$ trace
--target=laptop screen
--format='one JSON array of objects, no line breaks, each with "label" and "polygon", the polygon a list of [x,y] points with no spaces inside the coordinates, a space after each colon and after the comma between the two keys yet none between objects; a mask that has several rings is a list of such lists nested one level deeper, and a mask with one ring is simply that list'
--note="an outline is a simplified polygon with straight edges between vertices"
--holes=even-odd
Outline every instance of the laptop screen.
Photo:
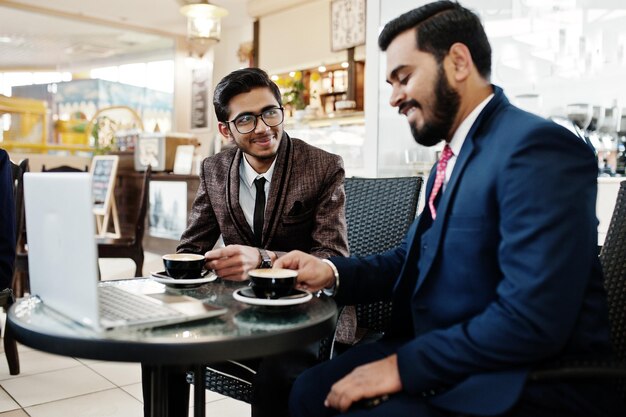
[{"label": "laptop screen", "polygon": [[78,322],[91,326],[98,323],[98,302],[97,285],[98,281],[97,250],[95,239],[95,220],[92,209],[91,177],[89,173],[25,173],[24,180],[26,226],[28,239],[29,267],[31,294],[39,296],[44,303]]}]

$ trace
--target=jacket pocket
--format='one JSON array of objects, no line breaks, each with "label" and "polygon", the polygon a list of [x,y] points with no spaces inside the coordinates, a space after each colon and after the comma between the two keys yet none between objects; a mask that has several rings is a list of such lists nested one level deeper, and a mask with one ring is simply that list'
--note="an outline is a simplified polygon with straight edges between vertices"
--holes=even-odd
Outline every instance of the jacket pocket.
[{"label": "jacket pocket", "polygon": [[298,224],[308,222],[312,219],[314,212],[314,208],[309,210],[295,215],[284,215],[282,218],[282,223],[287,225],[292,224]]}]

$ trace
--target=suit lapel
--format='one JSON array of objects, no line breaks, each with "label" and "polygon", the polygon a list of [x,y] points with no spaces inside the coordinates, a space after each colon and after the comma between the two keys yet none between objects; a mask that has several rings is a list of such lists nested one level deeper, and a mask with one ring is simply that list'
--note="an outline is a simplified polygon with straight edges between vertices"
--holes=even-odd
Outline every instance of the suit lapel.
[{"label": "suit lapel", "polygon": [[239,202],[240,179],[239,170],[240,165],[243,154],[241,150],[237,150],[234,157],[229,170],[227,182],[227,201],[226,203],[234,226],[246,244],[254,246],[254,235],[252,230],[245,218],[245,216]]},{"label": "suit lapel", "polygon": [[[399,275],[399,279],[395,283],[393,291],[396,293],[401,290],[402,286],[407,286],[404,283],[415,281],[414,275],[412,272],[416,270],[421,242],[421,237],[424,233],[432,225],[432,217],[427,204],[417,220],[417,225],[412,234],[407,234],[407,253],[405,256],[405,261]],[[431,174],[428,179],[425,191],[426,201],[433,187],[436,169],[436,163],[431,170]]]},{"label": "suit lapel", "polygon": [[289,182],[292,170],[294,154],[293,149],[293,143],[285,131],[283,133],[276,158],[276,162],[270,184],[270,188],[266,205],[263,232],[263,245],[268,247],[274,235],[280,219],[280,215],[283,211],[283,209],[287,195],[287,185]]},{"label": "suit lapel", "polygon": [[[481,127],[485,122],[496,110],[501,105],[508,103],[500,88],[494,86],[494,96],[480,114],[470,129],[457,158],[452,174],[440,199],[437,209],[437,218],[432,224],[430,233],[432,233],[431,250],[435,252],[422,265],[419,275],[418,281],[414,292],[417,292],[431,268],[439,250],[442,236],[460,179],[468,163],[472,158],[475,151],[475,136]],[[435,175],[431,175],[430,184],[434,176]]]}]

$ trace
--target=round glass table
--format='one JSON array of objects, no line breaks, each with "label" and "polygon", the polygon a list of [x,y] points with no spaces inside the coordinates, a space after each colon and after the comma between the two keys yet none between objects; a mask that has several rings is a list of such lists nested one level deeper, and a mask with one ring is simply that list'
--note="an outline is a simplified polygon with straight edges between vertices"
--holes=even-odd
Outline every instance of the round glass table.
[{"label": "round glass table", "polygon": [[[102,360],[149,363],[157,369],[153,374],[152,410],[154,416],[162,416],[167,404],[167,375],[168,365],[185,365],[194,370],[195,381],[203,381],[204,365],[210,363],[271,355],[306,345],[331,334],[336,321],[337,309],[333,300],[325,297],[315,297],[303,304],[288,306],[252,306],[233,299],[232,293],[246,284],[219,280],[193,288],[173,288],[146,278],[100,282],[100,286],[113,285],[145,293],[183,294],[226,308],[226,314],[204,320],[144,329],[136,328],[118,328],[106,331],[99,331],[84,326],[58,313],[36,297],[21,298],[10,308],[7,318],[11,330],[19,342],[39,350],[67,356]],[[195,384],[195,416],[204,415],[204,384]]]}]

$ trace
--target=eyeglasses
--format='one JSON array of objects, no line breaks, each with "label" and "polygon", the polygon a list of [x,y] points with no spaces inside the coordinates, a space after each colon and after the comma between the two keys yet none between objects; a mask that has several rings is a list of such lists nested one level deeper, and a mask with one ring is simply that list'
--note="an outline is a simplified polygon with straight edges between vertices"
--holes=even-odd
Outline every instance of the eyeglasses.
[{"label": "eyeglasses", "polygon": [[284,119],[284,111],[282,107],[274,107],[265,110],[258,114],[254,114],[250,113],[241,115],[231,121],[227,121],[227,123],[233,123],[237,131],[242,134],[246,134],[255,130],[257,126],[257,121],[259,116],[268,127],[275,127],[282,123]]}]

